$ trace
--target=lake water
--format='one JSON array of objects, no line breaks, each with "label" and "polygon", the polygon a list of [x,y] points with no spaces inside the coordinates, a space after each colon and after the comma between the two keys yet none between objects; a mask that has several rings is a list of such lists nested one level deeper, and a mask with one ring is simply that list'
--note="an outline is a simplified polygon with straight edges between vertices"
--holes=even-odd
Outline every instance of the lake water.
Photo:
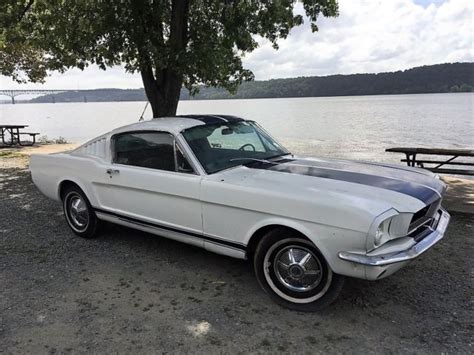
[{"label": "lake water", "polygon": [[[474,148],[474,93],[458,93],[454,94],[433,94],[308,98],[232,100],[181,101],[177,113],[211,113],[232,114],[257,121],[282,143],[295,153],[304,155],[398,162],[402,155],[384,153],[385,148],[400,146],[455,148]],[[0,105],[0,124],[28,124],[30,132],[38,132],[51,138],[64,137],[70,142],[81,143],[119,126],[137,122],[146,102],[111,102],[107,103],[73,103]],[[146,119],[152,118],[149,107],[144,115]]]}]

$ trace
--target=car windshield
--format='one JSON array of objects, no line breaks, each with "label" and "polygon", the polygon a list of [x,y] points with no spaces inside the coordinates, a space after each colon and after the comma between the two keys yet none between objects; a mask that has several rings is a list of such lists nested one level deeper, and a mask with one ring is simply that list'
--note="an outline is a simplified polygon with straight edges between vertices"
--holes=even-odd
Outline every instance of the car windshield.
[{"label": "car windshield", "polygon": [[209,174],[232,167],[261,160],[265,160],[285,155],[290,154],[285,148],[278,143],[267,133],[254,122],[246,121],[226,123],[198,126],[188,129],[183,132],[184,137],[205,170]]}]

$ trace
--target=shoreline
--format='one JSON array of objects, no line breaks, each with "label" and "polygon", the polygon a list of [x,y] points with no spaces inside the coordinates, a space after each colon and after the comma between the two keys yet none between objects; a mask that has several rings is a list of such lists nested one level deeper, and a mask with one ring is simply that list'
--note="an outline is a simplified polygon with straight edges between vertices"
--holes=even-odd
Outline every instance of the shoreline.
[{"label": "shoreline", "polygon": [[[72,150],[79,146],[79,144],[73,143],[68,143],[64,144],[37,144],[31,147],[9,148],[4,148],[0,149],[0,169],[16,169],[23,170],[28,169],[29,158],[31,154],[49,154],[62,152]],[[443,199],[443,205],[448,211],[474,214],[474,180],[471,180],[453,176],[441,176],[442,180],[448,185],[448,189]]]},{"label": "shoreline", "polygon": [[[263,100],[276,99],[274,100],[283,99],[309,99],[313,98],[320,99],[327,98],[358,97],[369,97],[392,96],[403,96],[449,94],[474,94],[473,90],[463,92],[425,92],[415,93],[371,94],[347,95],[316,96],[295,96],[273,97],[253,97],[241,98],[243,97],[235,98],[230,97],[222,98],[184,98],[178,101],[209,101],[242,100]],[[68,101],[46,102],[33,102],[29,100],[25,100],[15,101],[15,104],[56,104],[97,103],[111,103],[134,102],[146,103],[149,100],[121,100],[99,101],[89,100],[87,101]],[[0,101],[0,105],[11,105],[10,101],[4,100],[6,101]],[[120,89],[123,90],[136,90],[134,89]],[[90,89],[93,90],[101,90],[99,89]],[[86,89],[83,91],[90,91]]]}]

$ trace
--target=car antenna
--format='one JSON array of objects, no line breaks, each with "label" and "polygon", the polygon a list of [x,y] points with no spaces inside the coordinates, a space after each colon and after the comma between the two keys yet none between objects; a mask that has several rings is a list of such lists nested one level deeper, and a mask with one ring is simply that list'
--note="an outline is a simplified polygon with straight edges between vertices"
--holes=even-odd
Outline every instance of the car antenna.
[{"label": "car antenna", "polygon": [[148,101],[147,101],[144,109],[139,119],[139,122],[144,121],[144,117],[143,116],[146,110],[149,103]]}]

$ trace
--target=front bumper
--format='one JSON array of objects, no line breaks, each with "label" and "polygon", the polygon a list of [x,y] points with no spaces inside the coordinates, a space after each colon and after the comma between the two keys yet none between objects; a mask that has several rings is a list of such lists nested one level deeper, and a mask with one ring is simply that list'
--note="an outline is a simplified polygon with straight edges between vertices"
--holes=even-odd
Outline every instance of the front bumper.
[{"label": "front bumper", "polygon": [[369,267],[366,272],[368,279],[377,279],[395,272],[407,262],[417,257],[429,249],[442,239],[444,235],[450,220],[450,216],[448,212],[442,208],[438,211],[439,217],[436,225],[430,227],[427,235],[414,245],[407,249],[384,254],[379,254],[375,255],[371,253],[367,254],[361,254],[350,252],[340,252],[338,255],[340,259]]}]

